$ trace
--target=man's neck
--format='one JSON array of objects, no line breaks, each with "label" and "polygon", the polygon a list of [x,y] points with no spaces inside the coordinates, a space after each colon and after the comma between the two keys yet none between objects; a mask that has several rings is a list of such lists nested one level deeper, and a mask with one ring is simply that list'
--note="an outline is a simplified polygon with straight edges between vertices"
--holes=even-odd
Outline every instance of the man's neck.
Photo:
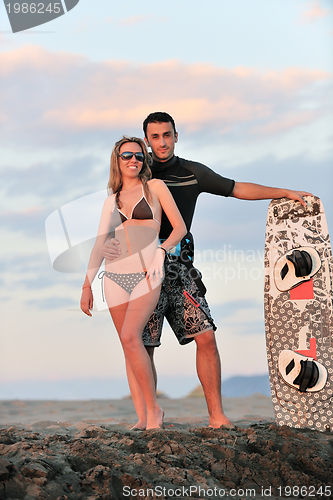
[{"label": "man's neck", "polygon": [[153,166],[159,166],[157,167],[164,169],[162,168],[168,167],[174,164],[176,160],[177,157],[174,154],[171,158],[166,161],[162,161],[158,159],[155,157],[153,157]]}]

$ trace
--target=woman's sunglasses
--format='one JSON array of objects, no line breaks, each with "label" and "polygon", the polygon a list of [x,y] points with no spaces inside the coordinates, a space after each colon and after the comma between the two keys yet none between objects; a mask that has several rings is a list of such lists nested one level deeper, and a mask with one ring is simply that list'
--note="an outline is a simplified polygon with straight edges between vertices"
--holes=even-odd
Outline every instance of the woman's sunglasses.
[{"label": "woman's sunglasses", "polygon": [[136,160],[139,162],[143,162],[144,160],[144,154],[139,152],[138,153],[128,152],[123,152],[123,153],[119,155],[121,159],[125,161],[129,161],[133,156],[134,155]]}]

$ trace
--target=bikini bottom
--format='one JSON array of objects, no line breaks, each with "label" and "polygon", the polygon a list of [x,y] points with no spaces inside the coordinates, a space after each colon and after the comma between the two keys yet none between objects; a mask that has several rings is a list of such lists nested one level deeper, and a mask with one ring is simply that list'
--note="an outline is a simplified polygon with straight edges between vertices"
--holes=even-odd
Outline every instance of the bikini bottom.
[{"label": "bikini bottom", "polygon": [[[146,277],[146,272],[128,273],[124,274],[105,271],[101,271],[98,276],[99,279],[101,279],[105,276],[115,283],[120,286],[129,294],[131,294],[136,286]],[[102,286],[102,295],[103,293],[103,284]],[[103,296],[103,302],[104,300],[104,294]]]}]

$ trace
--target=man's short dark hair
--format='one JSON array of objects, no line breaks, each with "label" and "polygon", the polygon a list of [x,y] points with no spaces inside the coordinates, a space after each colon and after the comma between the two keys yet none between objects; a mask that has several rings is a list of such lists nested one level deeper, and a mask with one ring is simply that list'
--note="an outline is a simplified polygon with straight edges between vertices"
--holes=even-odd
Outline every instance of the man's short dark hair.
[{"label": "man's short dark hair", "polygon": [[149,123],[166,123],[170,122],[173,127],[175,135],[176,133],[176,129],[174,120],[168,113],[164,112],[155,112],[150,114],[149,114],[143,123],[143,129],[145,137],[147,137],[147,127]]}]

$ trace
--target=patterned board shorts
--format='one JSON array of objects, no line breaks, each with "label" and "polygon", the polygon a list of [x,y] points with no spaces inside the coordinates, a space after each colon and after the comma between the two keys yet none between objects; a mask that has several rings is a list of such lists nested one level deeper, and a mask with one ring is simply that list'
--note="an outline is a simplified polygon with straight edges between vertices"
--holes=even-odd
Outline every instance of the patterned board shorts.
[{"label": "patterned board shorts", "polygon": [[[181,345],[185,345],[193,340],[195,336],[210,330],[216,330],[206,299],[200,295],[196,284],[185,265],[178,262],[170,264],[166,259],[165,264],[165,277],[162,285],[160,297],[158,303],[143,332],[143,345],[157,347],[161,345],[160,339],[161,337],[164,318],[166,318]],[[200,304],[200,307],[196,307],[187,296],[184,295],[184,289]],[[174,278],[178,275],[179,279]]]}]

